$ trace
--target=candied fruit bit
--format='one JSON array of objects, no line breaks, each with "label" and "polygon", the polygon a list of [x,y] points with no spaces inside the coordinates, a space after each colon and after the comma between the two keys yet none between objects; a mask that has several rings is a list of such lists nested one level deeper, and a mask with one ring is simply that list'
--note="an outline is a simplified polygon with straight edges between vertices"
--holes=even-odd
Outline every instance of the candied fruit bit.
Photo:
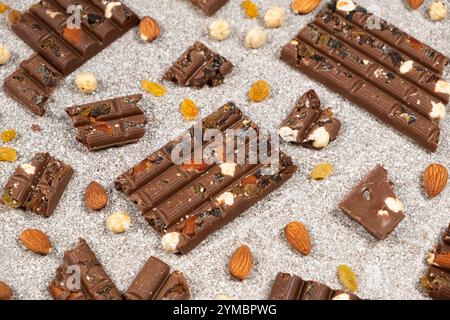
[{"label": "candied fruit bit", "polygon": [[180,110],[183,116],[186,120],[195,120],[197,117],[199,112],[198,108],[195,103],[195,102],[188,98],[187,98],[183,100],[183,101],[180,105]]},{"label": "candied fruit bit", "polygon": [[353,292],[355,292],[358,288],[358,281],[356,276],[354,272],[349,266],[345,265],[340,265],[337,270],[340,281],[344,286],[347,289]]},{"label": "candied fruit bit", "polygon": [[17,154],[15,149],[11,147],[0,147],[0,161],[5,161],[12,162],[16,161],[17,157]]},{"label": "candied fruit bit", "polygon": [[9,129],[4,131],[1,133],[1,140],[5,143],[12,141],[16,136],[16,131],[13,129]]},{"label": "candied fruit bit", "polygon": [[254,82],[247,95],[248,95],[249,99],[254,102],[260,102],[265,100],[270,94],[270,86],[268,82],[264,80],[256,80],[258,81]]},{"label": "candied fruit bit", "polygon": [[141,87],[149,93],[156,97],[160,97],[165,95],[166,91],[165,87],[162,85],[158,83],[149,81],[150,80],[142,80],[141,83]]},{"label": "candied fruit bit", "polygon": [[2,2],[0,2],[0,14],[2,14],[9,10],[9,6],[6,4]]},{"label": "candied fruit bit", "polygon": [[22,204],[16,200],[11,196],[10,189],[6,189],[2,195],[1,201],[6,205],[11,208],[18,208],[22,206]]},{"label": "candied fruit bit", "polygon": [[310,178],[314,180],[322,180],[327,178],[333,171],[333,165],[330,163],[324,162],[326,163],[321,163],[316,166],[311,172],[310,174]]},{"label": "candied fruit bit", "polygon": [[244,0],[241,4],[242,8],[244,9],[245,15],[249,18],[253,19],[257,17],[258,17],[259,13],[257,5],[251,1],[247,0]]}]

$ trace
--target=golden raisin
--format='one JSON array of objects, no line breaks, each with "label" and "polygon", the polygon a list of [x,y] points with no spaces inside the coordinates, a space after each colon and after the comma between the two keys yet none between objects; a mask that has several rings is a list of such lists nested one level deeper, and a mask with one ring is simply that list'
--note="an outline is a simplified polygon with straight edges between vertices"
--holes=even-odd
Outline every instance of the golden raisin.
[{"label": "golden raisin", "polygon": [[241,4],[242,8],[243,8],[246,15],[248,17],[252,19],[258,17],[259,13],[258,8],[256,4],[249,0],[244,0]]},{"label": "golden raisin", "polygon": [[0,14],[2,14],[9,10],[9,6],[6,4],[2,2],[0,2]]},{"label": "golden raisin", "polygon": [[258,81],[254,82],[247,94],[250,100],[256,102],[260,102],[266,99],[270,94],[270,86],[267,81],[263,80],[256,80]]},{"label": "golden raisin", "polygon": [[310,178],[314,180],[319,180],[326,179],[333,171],[333,165],[330,163],[325,162],[319,164],[312,170],[310,174]]},{"label": "golden raisin", "polygon": [[12,162],[16,161],[17,157],[17,154],[15,149],[10,147],[0,147],[0,161],[5,161]]},{"label": "golden raisin", "polygon": [[339,279],[342,284],[343,284],[345,288],[353,292],[355,292],[358,288],[358,281],[356,276],[354,272],[349,266],[345,265],[340,265],[337,270]]},{"label": "golden raisin", "polygon": [[16,133],[14,129],[8,129],[10,130],[6,130],[1,133],[1,140],[5,143],[12,141],[16,136]]},{"label": "golden raisin", "polygon": [[187,98],[183,100],[183,101],[180,105],[180,110],[183,116],[186,120],[195,120],[197,117],[199,112],[198,108],[195,103],[195,102],[188,98]]},{"label": "golden raisin", "polygon": [[165,87],[162,85],[158,83],[149,81],[150,80],[142,80],[141,83],[142,88],[148,92],[149,93],[156,97],[160,97],[165,95],[166,91]]}]

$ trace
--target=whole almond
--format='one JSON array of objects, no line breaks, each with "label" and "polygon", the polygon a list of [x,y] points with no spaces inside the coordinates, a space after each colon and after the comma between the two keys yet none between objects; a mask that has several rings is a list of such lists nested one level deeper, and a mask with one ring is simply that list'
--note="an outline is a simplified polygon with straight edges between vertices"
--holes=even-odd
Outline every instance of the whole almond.
[{"label": "whole almond", "polygon": [[309,255],[311,251],[312,247],[310,239],[309,234],[305,226],[301,222],[295,221],[290,223],[286,226],[284,230],[286,239],[293,248],[297,251],[303,255]]},{"label": "whole almond", "polygon": [[424,2],[424,0],[407,0],[408,5],[413,9],[414,9],[414,10],[419,8]]},{"label": "whole almond", "polygon": [[144,41],[151,42],[158,38],[160,34],[160,28],[158,22],[154,19],[150,17],[146,16],[144,17],[143,17],[140,23],[140,36]]},{"label": "whole almond", "polygon": [[309,13],[318,7],[321,1],[319,0],[293,0],[291,6],[294,12],[301,14],[307,14]]},{"label": "whole almond", "polygon": [[252,271],[253,267],[253,256],[248,246],[242,245],[235,251],[230,260],[229,265],[229,271],[231,275],[235,278],[239,280],[243,280],[249,277]]},{"label": "whole almond", "polygon": [[428,165],[425,171],[423,177],[423,183],[425,191],[430,199],[440,194],[443,191],[447,184],[448,176],[448,170],[442,165],[435,163]]},{"label": "whole almond", "polygon": [[435,253],[437,254],[432,253],[429,255],[428,262],[431,265],[437,266],[442,268],[445,269],[450,270],[450,252],[446,253]]},{"label": "whole almond", "polygon": [[39,230],[35,229],[26,229],[21,233],[20,238],[21,243],[29,250],[37,254],[46,255],[50,253],[52,249],[52,246],[47,235],[43,232]]},{"label": "whole almond", "polygon": [[1,281],[0,282],[0,301],[5,300],[12,300],[13,296],[13,292],[11,288],[5,282]]},{"label": "whole almond", "polygon": [[85,202],[87,207],[92,210],[97,211],[102,210],[107,205],[108,201],[108,196],[106,192],[106,191],[102,185],[95,181],[92,181],[88,186],[85,191]]}]

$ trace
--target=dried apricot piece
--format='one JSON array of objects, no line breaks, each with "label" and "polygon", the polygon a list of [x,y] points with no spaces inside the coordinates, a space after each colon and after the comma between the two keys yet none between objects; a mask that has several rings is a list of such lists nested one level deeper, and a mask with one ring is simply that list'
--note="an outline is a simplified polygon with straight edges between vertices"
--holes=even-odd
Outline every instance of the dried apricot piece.
[{"label": "dried apricot piece", "polygon": [[184,118],[189,121],[194,120],[197,118],[199,112],[198,108],[195,103],[195,102],[188,98],[187,98],[183,100],[183,101],[180,105],[180,110]]},{"label": "dried apricot piece", "polygon": [[165,87],[162,85],[158,83],[149,81],[150,80],[142,80],[141,83],[142,88],[148,92],[149,93],[156,97],[160,97],[165,95],[166,91]]},{"label": "dried apricot piece", "polygon": [[258,17],[259,13],[259,12],[258,8],[256,4],[249,0],[244,0],[241,4],[241,6],[244,10],[246,16],[252,19]]},{"label": "dried apricot piece", "polygon": [[345,288],[353,292],[355,292],[358,288],[358,281],[356,276],[354,272],[349,266],[345,265],[340,265],[337,270],[339,279],[342,284],[343,284]]},{"label": "dried apricot piece", "polygon": [[247,94],[250,100],[254,102],[260,102],[266,99],[270,94],[270,86],[268,82],[264,80],[258,80],[253,83]]},{"label": "dried apricot piece", "polygon": [[9,10],[9,6],[6,4],[2,2],[0,2],[0,14],[2,14]]},{"label": "dried apricot piece", "polygon": [[10,129],[3,131],[0,136],[1,136],[1,140],[5,143],[12,141],[16,136],[16,131],[13,129]]},{"label": "dried apricot piece", "polygon": [[322,180],[327,178],[333,171],[333,169],[334,169],[332,164],[327,162],[326,162],[318,164],[310,173],[310,178],[314,180]]},{"label": "dried apricot piece", "polygon": [[0,161],[4,161],[13,162],[17,160],[17,154],[15,149],[11,147],[0,147]]}]

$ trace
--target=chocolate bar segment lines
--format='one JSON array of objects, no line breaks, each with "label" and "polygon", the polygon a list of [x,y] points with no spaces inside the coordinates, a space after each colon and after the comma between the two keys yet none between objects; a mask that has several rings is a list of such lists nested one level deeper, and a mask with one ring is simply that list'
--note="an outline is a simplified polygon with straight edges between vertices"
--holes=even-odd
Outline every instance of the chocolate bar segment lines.
[{"label": "chocolate bar segment lines", "polygon": [[209,16],[213,15],[226,4],[229,0],[190,0],[193,4],[197,6]]},{"label": "chocolate bar segment lines", "polygon": [[147,122],[147,118],[141,109],[137,105],[143,95],[133,95],[67,108],[66,111],[71,118],[74,125],[78,130],[77,140],[87,146],[90,151],[94,151],[115,146],[121,146],[126,144],[135,143],[141,139],[145,133],[145,126]]}]

